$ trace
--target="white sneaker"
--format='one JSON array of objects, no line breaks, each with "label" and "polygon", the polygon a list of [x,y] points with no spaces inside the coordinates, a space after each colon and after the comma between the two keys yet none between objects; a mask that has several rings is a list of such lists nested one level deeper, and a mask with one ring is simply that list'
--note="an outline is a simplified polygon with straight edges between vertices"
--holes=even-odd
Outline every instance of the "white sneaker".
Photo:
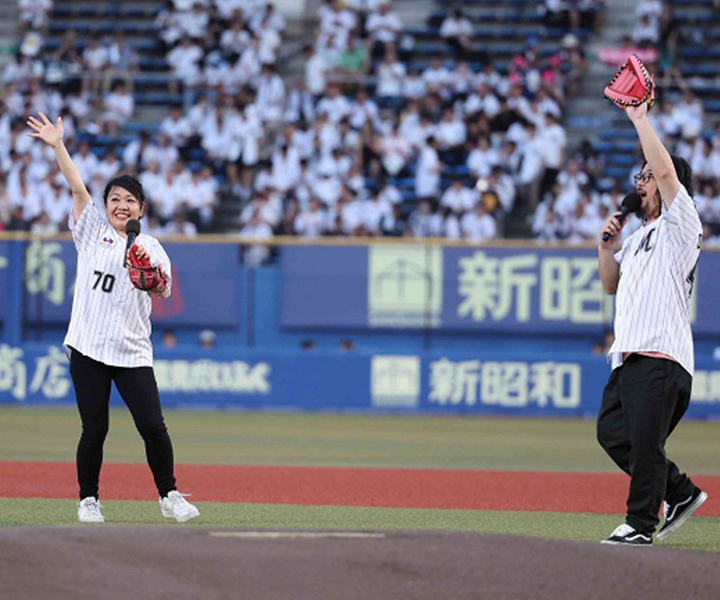
[{"label": "white sneaker", "polygon": [[184,497],[190,494],[182,494],[174,490],[169,492],[168,496],[159,500],[162,516],[169,519],[174,519],[180,523],[184,523],[200,515],[199,510],[193,505],[186,501]]},{"label": "white sneaker", "polygon": [[78,518],[80,522],[91,523],[103,523],[105,520],[100,510],[102,507],[99,502],[95,497],[87,497],[78,502]]}]

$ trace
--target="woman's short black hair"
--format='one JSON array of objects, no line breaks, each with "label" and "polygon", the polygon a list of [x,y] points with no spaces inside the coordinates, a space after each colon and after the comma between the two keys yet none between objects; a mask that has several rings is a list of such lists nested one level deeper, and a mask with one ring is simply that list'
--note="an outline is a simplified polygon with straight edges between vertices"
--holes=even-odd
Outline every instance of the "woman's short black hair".
[{"label": "woman's short black hair", "polygon": [[103,194],[103,201],[106,205],[110,191],[115,187],[121,187],[127,191],[139,201],[141,209],[145,203],[145,195],[142,184],[136,176],[128,174],[124,174],[115,177],[108,181]]}]

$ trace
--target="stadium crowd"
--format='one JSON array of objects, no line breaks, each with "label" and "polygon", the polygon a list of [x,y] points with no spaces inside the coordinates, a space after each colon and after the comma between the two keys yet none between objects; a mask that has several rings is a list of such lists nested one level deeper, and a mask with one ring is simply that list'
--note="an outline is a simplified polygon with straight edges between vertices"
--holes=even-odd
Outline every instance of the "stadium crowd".
[{"label": "stadium crowd", "polygon": [[[146,230],[187,235],[212,228],[262,239],[278,234],[311,236],[343,235],[443,236],[456,239],[483,240],[504,236],[509,213],[519,214],[539,240],[594,240],[607,216],[619,203],[629,183],[602,178],[603,163],[588,141],[571,154],[562,121],[586,63],[577,30],[601,22],[602,1],[542,2],[547,26],[561,26],[568,31],[556,52],[547,53],[538,39],[530,37],[506,65],[496,66],[473,33],[473,20],[460,9],[449,10],[437,30],[450,61],[433,54],[427,62],[410,61],[414,42],[390,4],[381,0],[326,1],[319,7],[313,43],[305,48],[302,77],[282,78],[284,17],[262,0],[172,0],[157,14],[155,25],[170,72],[169,91],[181,99],[155,129],[127,137],[122,128],[134,118],[133,76],[139,72],[139,53],[121,32],[104,39],[96,34],[81,48],[77,34],[70,29],[55,52],[40,51],[52,0],[22,0],[22,49],[3,73],[4,99],[0,104],[0,220],[4,229],[63,230],[70,199],[50,152],[25,136],[24,116],[41,111],[63,117],[68,144],[97,201],[104,181],[121,169],[141,175],[151,206]],[[720,129],[714,139],[701,138],[704,123],[702,105],[688,88],[680,99],[662,101],[652,117],[664,137],[678,140],[680,153],[690,157],[699,179],[698,202],[711,230],[720,222],[720,199],[715,181],[720,174]],[[661,30],[666,9],[656,0],[643,0],[638,7],[639,21]],[[222,189],[241,207],[237,222],[220,222],[214,215]],[[267,258],[268,250],[259,245],[245,258],[259,263]],[[92,143],[103,136],[116,140],[98,156]],[[659,38],[647,35],[635,43],[652,44]]]}]

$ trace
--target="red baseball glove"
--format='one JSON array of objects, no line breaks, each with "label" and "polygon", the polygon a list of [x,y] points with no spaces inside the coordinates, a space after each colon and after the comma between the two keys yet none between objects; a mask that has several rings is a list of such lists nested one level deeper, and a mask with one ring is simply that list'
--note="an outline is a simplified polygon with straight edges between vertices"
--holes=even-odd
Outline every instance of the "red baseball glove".
[{"label": "red baseball glove", "polygon": [[138,254],[138,246],[134,243],[129,252],[129,262],[128,271],[131,282],[137,288],[144,291],[154,291],[161,292],[166,289],[168,280],[167,276],[163,271],[160,265],[154,266],[147,257],[140,257]]},{"label": "red baseball glove", "polygon": [[620,107],[638,106],[647,101],[649,109],[654,103],[654,82],[640,58],[633,53],[604,90],[604,96]]}]

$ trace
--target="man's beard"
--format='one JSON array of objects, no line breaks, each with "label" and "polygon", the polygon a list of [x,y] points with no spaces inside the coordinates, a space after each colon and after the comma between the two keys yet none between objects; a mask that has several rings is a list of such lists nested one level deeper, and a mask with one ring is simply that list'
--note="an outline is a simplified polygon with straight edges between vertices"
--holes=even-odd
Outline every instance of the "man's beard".
[{"label": "man's beard", "polygon": [[662,209],[662,201],[659,192],[656,192],[655,197],[657,201],[657,205],[655,208],[653,216],[648,214],[645,208],[641,206],[636,212],[636,215],[640,218],[643,223],[647,223],[650,218],[657,218],[661,215]]}]

